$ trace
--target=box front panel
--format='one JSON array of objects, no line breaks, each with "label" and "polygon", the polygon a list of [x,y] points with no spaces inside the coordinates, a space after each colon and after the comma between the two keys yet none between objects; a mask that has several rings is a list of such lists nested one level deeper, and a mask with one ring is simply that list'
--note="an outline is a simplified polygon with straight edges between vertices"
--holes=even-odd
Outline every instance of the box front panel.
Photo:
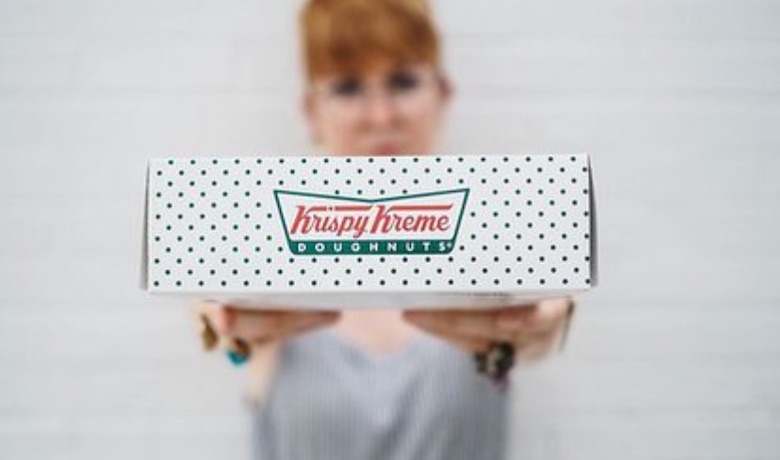
[{"label": "box front panel", "polygon": [[488,155],[485,156],[161,158],[150,162],[148,200],[149,290],[155,292],[250,293],[379,291],[394,292],[499,292],[584,290],[590,286],[590,205],[587,155]]}]

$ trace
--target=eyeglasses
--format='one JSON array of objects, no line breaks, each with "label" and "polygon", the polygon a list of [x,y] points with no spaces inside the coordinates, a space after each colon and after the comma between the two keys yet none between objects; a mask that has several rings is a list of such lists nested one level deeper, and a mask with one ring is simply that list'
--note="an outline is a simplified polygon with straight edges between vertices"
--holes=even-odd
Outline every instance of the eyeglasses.
[{"label": "eyeglasses", "polygon": [[343,116],[358,116],[364,113],[373,99],[381,96],[391,104],[395,110],[404,110],[430,94],[430,90],[436,87],[440,80],[440,74],[429,69],[412,68],[392,72],[378,81],[358,76],[342,76],[321,82],[311,88],[312,92],[321,97],[325,106],[336,114]]}]

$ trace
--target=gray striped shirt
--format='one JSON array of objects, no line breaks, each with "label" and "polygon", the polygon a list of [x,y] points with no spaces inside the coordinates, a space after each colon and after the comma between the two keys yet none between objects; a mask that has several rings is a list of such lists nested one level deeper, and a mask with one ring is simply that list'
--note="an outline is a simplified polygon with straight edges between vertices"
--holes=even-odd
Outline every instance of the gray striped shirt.
[{"label": "gray striped shirt", "polygon": [[402,350],[389,355],[374,355],[343,338],[332,329],[326,328],[302,335],[284,344],[265,405],[253,413],[253,438],[255,458],[259,460],[298,460],[397,459],[498,460],[506,458],[506,438],[510,394],[501,392],[486,378],[476,373],[473,358],[467,353],[428,335],[420,335]]}]

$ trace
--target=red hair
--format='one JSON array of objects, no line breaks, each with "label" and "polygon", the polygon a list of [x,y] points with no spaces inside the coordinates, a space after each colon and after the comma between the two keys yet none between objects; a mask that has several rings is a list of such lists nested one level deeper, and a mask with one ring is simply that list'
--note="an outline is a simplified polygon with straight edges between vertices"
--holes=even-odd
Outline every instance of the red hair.
[{"label": "red hair", "polygon": [[440,40],[428,6],[425,0],[308,0],[300,15],[300,29],[304,69],[308,79],[332,73],[360,73],[369,69],[377,58],[389,58],[394,61],[404,63],[432,63],[438,67],[440,63]]}]

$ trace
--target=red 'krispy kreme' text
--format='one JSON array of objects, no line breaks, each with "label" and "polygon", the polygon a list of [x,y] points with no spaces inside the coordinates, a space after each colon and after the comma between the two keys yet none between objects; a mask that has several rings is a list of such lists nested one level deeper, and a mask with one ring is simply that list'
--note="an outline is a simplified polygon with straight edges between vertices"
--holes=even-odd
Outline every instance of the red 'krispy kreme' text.
[{"label": "red 'krispy kreme' text", "polygon": [[429,233],[447,232],[450,228],[451,221],[448,211],[452,208],[452,204],[440,205],[391,205],[379,204],[373,205],[339,206],[310,206],[300,205],[296,206],[296,213],[290,229],[291,235],[299,234],[324,233],[339,237],[349,235],[356,239],[366,234]]},{"label": "red 'krispy kreme' text", "polygon": [[411,232],[415,233],[424,232],[443,232],[448,230],[450,225],[449,216],[445,213],[424,215],[416,214],[399,215],[392,212],[394,207],[392,206],[379,205],[371,230],[372,234],[378,233]]}]

